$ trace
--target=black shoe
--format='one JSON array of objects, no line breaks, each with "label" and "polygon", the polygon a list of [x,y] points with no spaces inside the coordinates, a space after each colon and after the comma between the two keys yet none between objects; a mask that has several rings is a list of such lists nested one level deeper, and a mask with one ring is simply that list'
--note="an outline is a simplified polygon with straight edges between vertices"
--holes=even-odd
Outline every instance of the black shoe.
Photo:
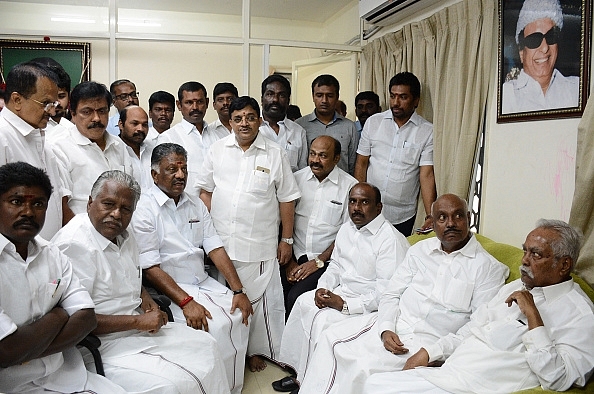
[{"label": "black shoe", "polygon": [[299,386],[294,378],[290,376],[287,376],[279,380],[272,382],[272,386],[275,391],[282,392],[298,392]]}]

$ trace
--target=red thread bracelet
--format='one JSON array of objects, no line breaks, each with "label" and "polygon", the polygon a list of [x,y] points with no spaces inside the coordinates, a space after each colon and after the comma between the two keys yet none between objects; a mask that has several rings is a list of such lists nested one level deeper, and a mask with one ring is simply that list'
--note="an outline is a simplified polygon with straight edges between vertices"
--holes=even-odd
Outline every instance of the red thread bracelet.
[{"label": "red thread bracelet", "polygon": [[179,307],[182,308],[185,306],[194,299],[192,296],[188,296],[182,300],[179,304]]}]

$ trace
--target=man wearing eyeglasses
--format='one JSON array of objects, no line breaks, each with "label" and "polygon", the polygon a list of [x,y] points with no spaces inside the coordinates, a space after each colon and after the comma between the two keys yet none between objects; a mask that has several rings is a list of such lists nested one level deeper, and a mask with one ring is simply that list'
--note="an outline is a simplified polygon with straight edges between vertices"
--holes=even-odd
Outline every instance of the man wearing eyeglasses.
[{"label": "man wearing eyeglasses", "polygon": [[[120,170],[130,175],[141,177],[133,171],[134,165],[131,157],[127,152],[125,143],[121,139],[106,132],[106,128],[112,96],[105,85],[91,81],[78,84],[72,91],[70,104],[74,126],[68,129],[68,132],[53,142],[53,149],[58,159],[63,180],[63,188],[64,196],[62,200],[63,207],[69,207],[74,214],[86,212],[86,208],[92,185],[99,175],[105,171],[112,170]],[[64,225],[73,217],[64,215]]]},{"label": "man wearing eyeglasses", "polygon": [[0,165],[20,161],[26,162],[38,168],[45,170],[51,181],[53,187],[53,191],[48,202],[45,224],[39,235],[48,240],[61,228],[63,219],[62,202],[62,184],[55,155],[46,143],[45,138],[45,129],[51,116],[55,115],[55,109],[58,105],[58,78],[52,70],[43,64],[28,62],[16,65],[10,70],[6,78],[6,91],[5,95],[6,107],[0,112]]},{"label": "man wearing eyeglasses", "polygon": [[[267,366],[262,356],[277,361],[285,321],[282,289],[279,270],[279,263],[283,265],[290,261],[292,254],[294,214],[295,200],[301,196],[283,147],[259,134],[260,118],[260,108],[255,98],[244,96],[232,101],[229,108],[230,122],[234,133],[212,144],[198,174],[195,187],[201,189],[200,197],[210,210],[214,225],[245,289],[241,289],[251,301],[254,313],[250,326],[247,354],[248,367],[254,372],[262,370]],[[283,227],[279,243],[279,222]]]},{"label": "man wearing eyeglasses", "polygon": [[111,134],[116,136],[120,134],[120,130],[118,124],[120,116],[120,112],[122,109],[131,105],[139,106],[138,93],[134,83],[127,79],[121,79],[113,82],[110,86],[110,92],[112,96],[113,104],[117,111],[117,113],[109,118],[107,126],[107,131]]},{"label": "man wearing eyeglasses", "polygon": [[504,83],[502,89],[502,114],[534,111],[572,107],[578,107],[580,82],[578,76],[564,76],[555,67],[559,49],[559,43],[563,26],[563,15],[559,0],[526,0],[521,8],[516,29],[516,41],[523,68],[517,77]]}]

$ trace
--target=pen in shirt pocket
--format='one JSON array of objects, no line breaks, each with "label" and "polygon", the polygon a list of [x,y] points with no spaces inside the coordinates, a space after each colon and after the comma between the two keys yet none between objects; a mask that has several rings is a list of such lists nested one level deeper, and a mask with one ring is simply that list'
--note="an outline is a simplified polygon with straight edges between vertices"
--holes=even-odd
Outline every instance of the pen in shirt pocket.
[{"label": "pen in shirt pocket", "polygon": [[55,280],[51,283],[56,285],[56,287],[52,295],[53,298],[56,294],[58,289],[61,282],[61,278],[59,278]]},{"label": "pen in shirt pocket", "polygon": [[198,219],[190,219],[189,222],[191,230],[192,228],[193,223],[198,223],[201,221]]},{"label": "pen in shirt pocket", "polygon": [[330,200],[331,203],[337,205],[342,205],[342,203],[338,201],[334,200]]}]

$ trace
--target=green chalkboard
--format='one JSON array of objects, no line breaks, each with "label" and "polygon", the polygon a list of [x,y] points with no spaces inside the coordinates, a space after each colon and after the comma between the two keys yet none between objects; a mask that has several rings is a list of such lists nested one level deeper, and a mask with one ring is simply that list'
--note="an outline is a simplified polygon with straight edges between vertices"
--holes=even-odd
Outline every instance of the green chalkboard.
[{"label": "green chalkboard", "polygon": [[0,74],[1,82],[5,83],[5,77],[10,69],[15,65],[35,58],[44,57],[52,58],[62,65],[71,78],[73,87],[80,82],[90,80],[90,43],[74,42],[30,41],[19,40],[0,40]]}]

